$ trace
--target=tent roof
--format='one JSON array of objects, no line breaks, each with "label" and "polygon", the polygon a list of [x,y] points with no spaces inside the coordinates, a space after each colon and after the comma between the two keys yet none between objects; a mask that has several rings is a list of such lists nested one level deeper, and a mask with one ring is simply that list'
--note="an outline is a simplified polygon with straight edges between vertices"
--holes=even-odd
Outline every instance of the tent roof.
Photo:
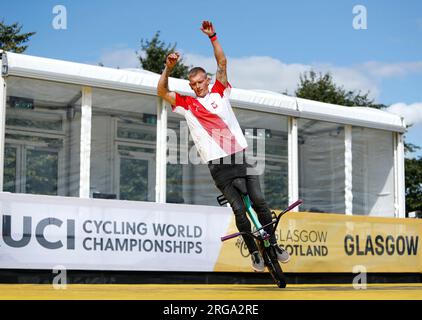
[{"label": "tent roof", "polygon": [[[76,84],[101,88],[156,95],[156,88],[160,75],[144,70],[131,69],[125,70],[59,60],[7,52],[2,53],[2,76],[9,75]],[[294,116],[304,118],[321,120],[393,131],[404,132],[406,128],[404,121],[400,116],[381,110],[362,107],[347,107],[287,96],[279,93],[262,90],[249,90],[233,88],[230,99],[235,107]],[[193,94],[186,80],[170,78],[169,83],[170,90],[189,95]]]}]

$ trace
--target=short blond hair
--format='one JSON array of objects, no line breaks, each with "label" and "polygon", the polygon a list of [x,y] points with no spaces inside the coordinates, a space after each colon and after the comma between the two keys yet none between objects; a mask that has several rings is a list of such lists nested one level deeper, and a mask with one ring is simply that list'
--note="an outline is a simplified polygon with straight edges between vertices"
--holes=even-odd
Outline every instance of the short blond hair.
[{"label": "short blond hair", "polygon": [[201,67],[195,67],[191,69],[190,69],[188,73],[188,78],[192,77],[196,75],[201,72],[205,74],[206,75],[207,75],[206,70]]}]

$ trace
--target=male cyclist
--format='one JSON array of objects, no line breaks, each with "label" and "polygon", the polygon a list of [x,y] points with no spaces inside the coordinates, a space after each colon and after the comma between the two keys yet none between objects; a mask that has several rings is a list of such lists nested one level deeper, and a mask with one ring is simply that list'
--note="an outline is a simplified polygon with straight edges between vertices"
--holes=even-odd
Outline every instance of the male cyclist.
[{"label": "male cyclist", "polygon": [[[235,216],[236,226],[240,232],[251,232],[251,223],[246,215],[246,209],[240,194],[231,183],[236,177],[242,177],[246,179],[247,190],[261,225],[269,224],[272,220],[272,215],[261,192],[258,175],[247,174],[247,165],[244,152],[247,147],[247,143],[242,131],[230,104],[229,98],[231,87],[228,81],[226,72],[227,60],[218,39],[212,23],[208,21],[203,21],[201,29],[203,33],[209,37],[214,50],[214,54],[217,62],[217,68],[216,81],[209,91],[210,80],[202,67],[194,67],[188,72],[189,85],[197,97],[184,96],[169,90],[168,85],[168,79],[179,58],[179,54],[175,52],[168,55],[165,63],[165,68],[158,83],[157,94],[171,104],[173,111],[182,115],[186,118],[192,138],[203,161],[207,163],[215,184],[230,204]],[[264,271],[265,266],[261,255],[253,238],[249,236],[242,236],[251,255],[253,270],[260,272]],[[289,262],[289,253],[277,245],[275,234],[270,237],[271,244],[275,246],[278,260],[283,263]]]}]

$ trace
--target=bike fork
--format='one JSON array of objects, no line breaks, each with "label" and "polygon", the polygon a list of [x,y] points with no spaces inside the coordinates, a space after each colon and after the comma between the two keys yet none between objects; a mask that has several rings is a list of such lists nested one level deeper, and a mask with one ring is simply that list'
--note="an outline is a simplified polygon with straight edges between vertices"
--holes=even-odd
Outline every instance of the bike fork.
[{"label": "bike fork", "polygon": [[265,248],[270,246],[269,238],[271,236],[263,229],[261,224],[258,219],[258,217],[256,213],[251,204],[251,203],[250,199],[248,195],[242,195],[243,200],[245,204],[247,213],[255,227],[257,229],[263,240]]}]

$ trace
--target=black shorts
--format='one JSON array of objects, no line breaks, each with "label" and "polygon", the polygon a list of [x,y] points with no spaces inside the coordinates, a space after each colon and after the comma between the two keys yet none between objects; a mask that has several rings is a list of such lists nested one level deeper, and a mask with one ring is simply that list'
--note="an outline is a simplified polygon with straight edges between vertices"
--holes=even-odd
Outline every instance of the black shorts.
[{"label": "black shorts", "polygon": [[223,190],[225,186],[233,181],[233,179],[240,177],[246,177],[247,171],[247,164],[245,158],[244,152],[243,151],[233,154],[223,158],[218,159],[208,162],[208,167],[216,186],[221,190]]}]

